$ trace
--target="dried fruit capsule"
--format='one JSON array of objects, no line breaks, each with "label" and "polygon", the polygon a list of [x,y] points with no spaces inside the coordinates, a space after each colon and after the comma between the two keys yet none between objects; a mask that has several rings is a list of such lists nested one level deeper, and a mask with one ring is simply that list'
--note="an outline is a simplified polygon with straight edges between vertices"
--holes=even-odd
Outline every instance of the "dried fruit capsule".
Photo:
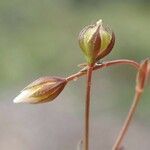
[{"label": "dried fruit capsule", "polygon": [[50,76],[46,77],[42,77],[38,79],[32,83],[27,86],[27,87],[23,89],[19,95],[12,101],[15,103],[31,103],[33,104],[38,103],[42,103],[51,101],[57,97],[61,92],[64,88],[67,82],[67,80],[63,78],[53,77]]},{"label": "dried fruit capsule", "polygon": [[100,20],[95,23],[97,24],[90,25],[85,27],[79,34],[79,43],[80,47],[85,55],[86,59],[88,63],[88,64],[92,64],[96,62],[110,53],[114,45],[115,41],[115,36],[111,29],[103,25],[102,20]]},{"label": "dried fruit capsule", "polygon": [[143,90],[147,79],[149,78],[150,74],[150,59],[148,58],[144,60],[143,60],[140,65],[137,75],[136,80],[136,90],[141,91]]}]

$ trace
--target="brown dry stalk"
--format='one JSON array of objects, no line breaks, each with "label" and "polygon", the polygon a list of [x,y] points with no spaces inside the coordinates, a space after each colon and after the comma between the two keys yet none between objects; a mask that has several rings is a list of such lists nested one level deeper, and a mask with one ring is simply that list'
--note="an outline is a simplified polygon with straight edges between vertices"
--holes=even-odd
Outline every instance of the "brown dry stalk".
[{"label": "brown dry stalk", "polygon": [[[87,66],[75,74],[72,75],[66,78],[67,81],[70,81],[75,80],[82,76],[87,74],[87,82],[86,95],[85,110],[85,114],[84,133],[83,142],[84,150],[89,150],[89,132],[90,114],[90,95],[91,87],[92,71],[93,71],[107,67],[112,66],[116,64],[128,64],[132,66],[137,69],[138,69],[140,65],[136,62],[131,60],[125,59],[119,59],[121,60],[116,60],[100,63],[102,64],[96,64],[93,66]],[[116,149],[116,147],[118,148],[120,145],[125,133],[126,133],[128,126],[132,117],[134,113],[140,97],[141,93],[139,92],[137,92],[135,96],[135,99],[130,111],[128,117],[122,130],[115,145],[113,150],[118,150],[120,149]]]},{"label": "brown dry stalk", "polygon": [[85,109],[85,114],[84,119],[85,117],[84,129],[84,133],[83,142],[84,150],[89,150],[89,134],[90,118],[90,100],[91,88],[91,84],[92,76],[93,66],[91,65],[89,65],[87,71],[87,81],[86,94]]},{"label": "brown dry stalk", "polygon": [[148,79],[149,75],[149,67],[150,61],[149,63],[149,58],[146,59],[140,63],[138,70],[137,76],[136,79],[135,98],[134,96],[133,102],[130,108],[129,112],[122,128],[120,132],[114,145],[112,150],[120,150],[121,146],[121,144],[125,136],[125,134],[126,134],[131,123],[132,119],[134,115],[140,100],[140,98],[143,92],[146,81]]},{"label": "brown dry stalk", "polygon": [[134,115],[140,100],[140,98],[142,94],[142,90],[136,90],[133,102],[131,106],[128,114],[123,126],[122,127],[122,128],[113,147],[112,150],[120,150],[121,148],[121,144],[125,136],[125,134],[126,134],[130,124]]},{"label": "brown dry stalk", "polygon": [[[139,63],[136,62],[132,60],[124,59],[118,59],[120,60],[115,60],[104,62],[100,64],[95,64],[94,68],[93,66],[93,71],[101,69],[107,67],[112,66],[117,64],[121,65],[122,64],[127,64],[132,66],[137,69],[139,68]],[[82,76],[87,74],[87,67],[86,67],[82,69],[78,72],[74,74],[69,76],[69,77],[66,78],[67,81],[70,81],[75,80]]]}]

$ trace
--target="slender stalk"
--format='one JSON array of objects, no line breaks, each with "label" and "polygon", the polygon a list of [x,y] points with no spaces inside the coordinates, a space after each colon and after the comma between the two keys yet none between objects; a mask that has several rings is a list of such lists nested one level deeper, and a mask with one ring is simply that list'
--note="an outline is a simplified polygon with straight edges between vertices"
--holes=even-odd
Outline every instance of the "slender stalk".
[{"label": "slender stalk", "polygon": [[[93,68],[94,71],[97,70],[107,67],[112,66],[117,64],[121,65],[119,64],[127,64],[132,66],[137,69],[139,68],[139,63],[136,62],[132,60],[125,59],[121,59],[119,60],[114,60],[112,61],[104,62],[101,64],[95,64],[95,66]],[[87,67],[84,68],[78,72],[66,78],[67,81],[71,81],[75,79],[77,79],[82,76],[87,74]]]},{"label": "slender stalk", "polygon": [[136,90],[133,102],[130,108],[129,112],[122,128],[113,147],[112,150],[119,150],[121,149],[121,145],[126,133],[127,133],[127,131],[134,115],[137,107],[139,103],[141,95],[142,95],[142,90]]},{"label": "slender stalk", "polygon": [[83,139],[85,140],[83,140],[84,144],[84,150],[89,150],[89,134],[90,118],[90,102],[91,86],[91,82],[92,76],[93,66],[91,65],[89,65],[87,72],[87,80],[86,95],[85,110],[85,114],[84,118],[85,116],[84,131],[84,135]]},{"label": "slender stalk", "polygon": [[[140,64],[132,60],[124,59],[119,59],[121,60],[116,60],[100,63],[102,64],[96,64],[93,66],[89,66],[91,67],[86,66],[86,67],[82,69],[78,72],[66,78],[66,79],[68,82],[74,80],[75,80],[82,76],[87,74],[87,90],[86,97],[85,114],[85,131],[83,145],[84,143],[84,150],[89,150],[89,125],[90,107],[90,93],[91,85],[92,71],[98,70],[107,67],[112,66],[116,64],[127,64],[132,66],[137,69],[139,69]],[[137,106],[141,93],[142,92],[137,92],[135,95],[134,101],[131,108],[127,118],[124,126],[118,137],[116,142],[113,148],[113,150],[120,150],[117,148],[120,148],[120,145],[125,134],[127,130],[132,118]]]}]

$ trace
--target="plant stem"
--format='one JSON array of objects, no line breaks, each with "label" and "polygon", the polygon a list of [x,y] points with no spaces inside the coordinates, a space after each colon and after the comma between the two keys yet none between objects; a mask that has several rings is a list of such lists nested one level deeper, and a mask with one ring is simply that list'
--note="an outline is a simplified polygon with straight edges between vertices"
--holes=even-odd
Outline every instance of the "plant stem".
[{"label": "plant stem", "polygon": [[91,82],[92,76],[93,66],[91,65],[88,66],[87,75],[87,80],[86,95],[85,110],[85,114],[84,118],[85,116],[84,131],[84,139],[83,137],[84,141],[83,139],[84,143],[84,150],[89,150],[89,133],[90,117],[90,100],[91,86]]},{"label": "plant stem", "polygon": [[[139,68],[139,63],[136,62],[132,60],[124,59],[119,59],[121,60],[116,60],[105,62],[104,62],[101,64],[95,64],[94,68],[93,66],[93,71],[101,69],[107,67],[112,66],[118,64],[127,64],[132,66],[137,69]],[[67,81],[71,81],[75,79],[77,79],[82,76],[87,74],[87,67],[85,67],[85,68],[74,74],[66,78]]]},{"label": "plant stem", "polygon": [[[90,106],[90,93],[91,85],[92,71],[98,70],[107,67],[112,66],[116,64],[127,64],[132,66],[136,69],[139,69],[140,64],[132,60],[124,59],[118,59],[120,60],[116,60],[100,63],[102,64],[96,64],[92,66],[86,66],[86,67],[82,69],[78,72],[66,78],[66,79],[68,82],[74,80],[75,80],[82,76],[87,74],[87,89],[86,94],[85,117],[85,128],[84,143],[84,150],[89,150],[89,124]],[[131,108],[130,112],[126,121],[124,127],[121,132],[118,138],[114,146],[113,150],[120,150],[115,148],[117,147],[115,146],[119,147],[122,140],[128,128],[128,126],[131,120],[137,106],[141,93],[142,92],[137,92],[135,96],[133,106]],[[119,145],[118,143],[119,141]]]},{"label": "plant stem", "polygon": [[133,102],[130,109],[126,119],[122,128],[113,147],[112,150],[120,150],[121,148],[121,144],[124,138],[125,134],[126,134],[130,124],[135,113],[137,107],[139,103],[141,95],[142,95],[142,90],[137,90],[136,88],[136,90]]}]

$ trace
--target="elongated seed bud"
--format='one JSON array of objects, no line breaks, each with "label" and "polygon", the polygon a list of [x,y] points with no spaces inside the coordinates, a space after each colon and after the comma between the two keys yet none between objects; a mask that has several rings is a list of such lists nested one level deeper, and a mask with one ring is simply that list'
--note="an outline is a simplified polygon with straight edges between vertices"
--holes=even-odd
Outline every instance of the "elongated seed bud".
[{"label": "elongated seed bud", "polygon": [[148,58],[144,60],[143,60],[140,65],[137,75],[136,82],[136,90],[141,91],[143,90],[145,85],[146,81],[150,75],[150,59]]},{"label": "elongated seed bud", "polygon": [[31,103],[33,104],[38,103],[42,103],[51,101],[55,99],[61,92],[64,88],[67,82],[66,79],[62,78],[47,76],[49,77],[42,77],[38,79],[32,83],[30,84],[22,90],[20,94],[12,101],[15,103]]}]

